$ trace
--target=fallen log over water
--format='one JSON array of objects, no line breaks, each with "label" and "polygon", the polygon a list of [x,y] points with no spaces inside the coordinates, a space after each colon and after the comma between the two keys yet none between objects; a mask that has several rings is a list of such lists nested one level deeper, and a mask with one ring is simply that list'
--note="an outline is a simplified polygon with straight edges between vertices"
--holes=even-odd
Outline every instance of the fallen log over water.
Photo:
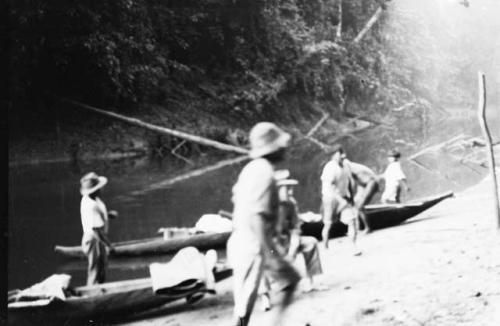
[{"label": "fallen log over water", "polygon": [[133,118],[113,112],[97,108],[69,99],[63,98],[62,102],[68,103],[77,107],[98,113],[118,120],[156,132],[176,137],[202,145],[219,149],[224,151],[235,152],[242,154],[248,154],[248,150],[244,148],[219,142],[214,140],[180,131],[147,123],[136,118]]}]

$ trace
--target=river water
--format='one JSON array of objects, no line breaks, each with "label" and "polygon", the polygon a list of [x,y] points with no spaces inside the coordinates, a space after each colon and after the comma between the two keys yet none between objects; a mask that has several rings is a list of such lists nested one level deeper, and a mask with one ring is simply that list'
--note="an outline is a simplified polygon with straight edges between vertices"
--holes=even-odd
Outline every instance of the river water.
[{"label": "river water", "polygon": [[[79,215],[79,179],[86,172],[93,171],[108,177],[109,182],[104,191],[103,198],[109,209],[116,209],[120,214],[118,219],[111,221],[109,237],[113,242],[156,236],[158,228],[168,226],[192,226],[202,214],[216,212],[220,209],[231,210],[231,188],[244,163],[233,165],[166,187],[157,186],[179,171],[188,171],[194,167],[170,157],[161,161],[145,158],[139,160],[103,161],[80,163],[59,163],[11,166],[9,170],[8,284],[9,289],[26,287],[54,273],[71,273],[75,285],[84,283],[86,271],[86,261],[71,262],[57,256],[53,251],[54,245],[79,245],[81,237],[81,227]],[[381,173],[386,165],[386,153],[390,148],[398,147],[404,155],[402,163],[412,189],[410,193],[403,195],[406,200],[429,195],[448,190],[458,191],[479,182],[486,174],[487,169],[483,166],[466,162],[471,157],[478,158],[477,162],[484,162],[484,148],[471,148],[457,140],[454,148],[429,152],[418,157],[420,166],[406,159],[423,148],[462,136],[480,136],[480,130],[474,110],[456,109],[444,116],[436,116],[393,114],[387,117],[382,125],[373,126],[341,140],[351,160],[362,163]],[[319,190],[320,167],[327,157],[314,143],[296,138],[294,149],[283,166],[290,169],[292,176],[299,180],[300,184],[295,193],[302,211],[318,211],[320,203]],[[167,260],[166,256],[155,258],[111,261],[107,280],[115,280],[148,276],[147,264],[152,261]],[[500,138],[498,115],[489,118],[495,140]],[[465,165],[459,162],[465,159]]]}]

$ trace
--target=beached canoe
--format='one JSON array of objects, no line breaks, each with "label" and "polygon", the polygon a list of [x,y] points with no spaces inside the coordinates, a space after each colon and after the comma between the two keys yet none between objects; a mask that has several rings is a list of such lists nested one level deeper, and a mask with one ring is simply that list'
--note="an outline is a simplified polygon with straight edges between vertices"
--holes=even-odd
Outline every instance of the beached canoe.
[{"label": "beached canoe", "polygon": [[[44,325],[67,324],[74,321],[87,321],[91,319],[103,319],[111,317],[116,318],[147,310],[180,299],[187,299],[191,296],[201,293],[199,288],[190,288],[189,290],[166,294],[155,294],[153,290],[151,278],[143,278],[139,279],[129,280],[73,288],[73,295],[63,300],[57,299],[53,300],[23,301],[8,304],[8,325]],[[220,281],[232,276],[232,270],[226,267],[216,269],[214,273],[215,281]]]},{"label": "beached canoe", "polygon": [[[136,240],[114,243],[115,251],[109,256],[114,257],[125,257],[168,254],[172,254],[185,247],[192,246],[200,250],[216,249],[225,246],[231,232],[224,232],[222,233],[203,233],[183,236],[178,238],[166,239],[159,237]],[[55,252],[69,258],[86,258],[80,246],[55,246]]]},{"label": "beached canoe", "polygon": [[[114,244],[116,250],[110,257],[125,257],[167,254],[172,254],[185,247],[192,246],[200,250],[224,248],[231,232],[225,232],[223,233],[203,233],[180,237],[166,240],[161,237],[123,242],[119,242]],[[447,192],[435,196],[400,204],[375,204],[366,206],[366,213],[371,225],[375,229],[396,225],[406,220],[435,205],[446,198],[453,196],[453,192]],[[55,251],[64,256],[70,258],[85,258],[80,246],[56,246]],[[321,239],[321,230],[323,226],[323,222],[310,222],[302,224],[302,233],[305,235],[311,235]],[[345,235],[347,231],[347,226],[339,222],[333,225],[330,235],[330,237],[336,237]]]},{"label": "beached canoe", "polygon": [[[365,206],[366,214],[368,222],[371,225],[372,229],[378,229],[397,225],[415,216],[442,201],[453,196],[453,192],[449,191],[444,193],[429,197],[398,204],[374,204]],[[319,221],[319,222],[302,223],[302,234],[316,237],[319,240],[321,240],[321,231],[323,227],[323,222]],[[330,238],[341,236],[346,234],[347,230],[347,226],[340,222],[338,222],[333,224],[330,234]]]}]

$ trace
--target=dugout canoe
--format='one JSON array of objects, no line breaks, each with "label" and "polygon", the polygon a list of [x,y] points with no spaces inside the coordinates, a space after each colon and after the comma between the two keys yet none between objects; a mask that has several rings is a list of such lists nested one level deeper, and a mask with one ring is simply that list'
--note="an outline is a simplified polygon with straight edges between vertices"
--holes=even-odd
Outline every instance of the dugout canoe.
[{"label": "dugout canoe", "polygon": [[[413,217],[437,204],[442,201],[453,196],[453,192],[449,191],[444,193],[420,199],[398,204],[374,204],[365,206],[367,219],[373,229],[379,229],[396,225],[401,223]],[[311,222],[307,223],[303,223],[301,228],[302,234],[316,237],[319,241],[322,238],[321,233],[323,226],[323,222]],[[330,238],[332,238],[345,235],[347,231],[347,226],[340,222],[338,222],[333,224],[330,234]]]},{"label": "dugout canoe", "polygon": [[[160,237],[145,239],[114,243],[115,251],[110,257],[126,257],[154,255],[172,254],[185,247],[192,246],[200,250],[224,248],[231,232],[225,232],[223,233],[205,233],[197,234],[166,240]],[[366,206],[366,214],[374,230],[399,224],[410,218],[435,205],[444,199],[454,196],[452,191],[430,197],[399,204],[374,204]],[[85,258],[80,246],[55,246],[56,253],[68,258]],[[323,222],[309,222],[302,224],[302,234],[309,235],[321,239],[321,230],[323,226]],[[347,226],[339,222],[334,224],[329,237],[337,237],[345,235],[347,231]]]},{"label": "dugout canoe", "polygon": [[[203,233],[183,236],[178,238],[166,239],[159,237],[113,243],[115,250],[109,257],[125,257],[172,254],[185,247],[192,246],[200,250],[216,249],[222,247],[224,247],[230,235],[230,232],[223,232],[221,233]],[[80,246],[55,246],[55,252],[67,258],[86,258]]]},{"label": "dugout canoe", "polygon": [[[129,280],[73,288],[72,295],[64,300],[58,299],[53,300],[21,301],[8,304],[8,325],[49,325],[62,324],[66,325],[71,322],[78,323],[96,319],[103,320],[110,317],[114,318],[121,317],[148,310],[179,299],[187,299],[194,294],[203,293],[199,287],[167,295],[163,294],[159,295],[153,292],[151,278],[143,278],[139,279]],[[232,270],[225,266],[217,268],[214,274],[216,282],[226,279],[232,275]]]}]

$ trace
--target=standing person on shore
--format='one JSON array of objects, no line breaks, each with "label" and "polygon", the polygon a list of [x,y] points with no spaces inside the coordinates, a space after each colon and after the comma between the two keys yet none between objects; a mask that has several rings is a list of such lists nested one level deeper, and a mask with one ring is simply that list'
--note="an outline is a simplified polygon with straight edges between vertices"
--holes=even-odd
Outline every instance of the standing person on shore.
[{"label": "standing person on shore", "polygon": [[358,218],[358,210],[354,207],[353,194],[354,181],[348,165],[344,164],[345,155],[343,149],[340,145],[335,145],[330,152],[332,157],[329,162],[325,165],[321,176],[322,188],[323,220],[324,226],[322,230],[322,237],[325,248],[328,248],[329,234],[333,223],[340,218],[340,221],[348,226],[348,234],[353,244],[353,255],[360,255],[361,253],[357,246]]},{"label": "standing person on shore", "polygon": [[109,224],[108,219],[117,215],[116,211],[107,211],[106,206],[100,198],[101,194],[101,190],[107,183],[107,178],[103,176],[99,176],[93,172],[84,175],[80,181],[81,185],[80,191],[82,196],[80,209],[83,232],[82,243],[82,249],[88,260],[87,281],[87,285],[91,285],[105,282],[105,277],[107,265],[107,248],[112,252],[114,249],[107,236]]},{"label": "standing person on shore", "polygon": [[274,175],[274,165],[284,160],[286,149],[289,144],[290,136],[272,123],[262,122],[255,125],[250,132],[249,138],[251,147],[250,154],[252,160],[243,168],[233,189],[233,232],[227,243],[228,260],[233,269],[234,313],[234,321],[233,325],[244,326],[248,325],[264,270],[276,281],[282,296],[278,309],[273,310],[273,319],[271,325],[278,325],[285,309],[290,303],[296,286],[300,279],[300,275],[284,257],[280,255],[273,241],[275,233],[278,214],[278,192]]},{"label": "standing person on shore", "polygon": [[407,183],[406,176],[402,169],[400,161],[401,154],[395,150],[391,150],[389,154],[388,159],[389,163],[383,175],[385,182],[385,187],[380,200],[384,203],[400,203],[401,190],[403,186],[407,192],[411,190],[410,189]]},{"label": "standing person on shore", "polygon": [[370,202],[379,189],[378,177],[376,173],[365,165],[353,162],[345,159],[344,164],[348,166],[351,172],[353,179],[355,182],[355,187],[354,206],[358,209],[360,218],[363,222],[365,228],[363,233],[367,233],[371,232],[371,227],[368,222],[366,216],[364,209],[365,205]]}]

